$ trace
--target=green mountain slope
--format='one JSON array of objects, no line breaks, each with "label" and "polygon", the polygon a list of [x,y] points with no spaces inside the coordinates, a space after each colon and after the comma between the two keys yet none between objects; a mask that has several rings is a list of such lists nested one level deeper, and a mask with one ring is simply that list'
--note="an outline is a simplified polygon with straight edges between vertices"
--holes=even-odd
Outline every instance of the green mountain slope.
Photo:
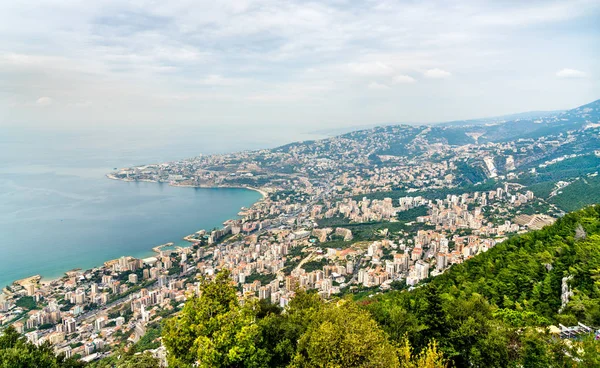
[{"label": "green mountain slope", "polygon": [[[515,308],[517,302],[525,309],[536,313],[554,322],[574,323],[578,321],[600,326],[600,297],[597,280],[600,275],[600,206],[595,206],[567,215],[555,224],[539,231],[531,232],[508,240],[487,252],[451,269],[448,273],[438,278],[433,282],[444,290],[452,290],[459,295],[478,293],[486,297],[488,301],[501,308]],[[561,303],[561,284],[563,277],[573,277],[569,282],[575,293],[574,297],[562,313],[558,313]],[[576,232],[578,228],[586,232],[577,239]]]},{"label": "green mountain slope", "polygon": [[[411,291],[398,291],[355,299],[348,297],[324,301],[317,294],[300,291],[284,311],[264,300],[248,299],[239,304],[227,271],[219,273],[215,279],[202,281],[199,296],[191,298],[179,315],[167,321],[163,330],[163,342],[167,348],[169,365],[181,367],[201,366],[206,367],[390,367],[598,367],[600,363],[600,343],[591,336],[567,343],[545,327],[554,324],[576,325],[579,321],[591,326],[600,326],[600,204],[569,214],[549,227],[512,238],[490,250],[450,269],[446,273]],[[573,294],[562,302],[563,279]]]},{"label": "green mountain slope", "polygon": [[561,189],[554,197],[550,198],[550,202],[555,204],[560,208],[566,211],[570,211],[575,210],[591,203],[600,203],[600,176],[596,175],[590,175],[581,177],[574,181],[566,187]]},{"label": "green mountain slope", "polygon": [[[551,226],[512,238],[488,251],[452,268],[426,285],[409,292],[391,292],[363,302],[391,338],[398,341],[406,333],[414,347],[423,347],[429,339],[435,338],[447,356],[451,357],[456,366],[502,367],[515,365],[547,367],[597,366],[598,361],[590,365],[578,365],[574,362],[558,362],[565,358],[565,348],[558,339],[548,335],[546,330],[541,328],[552,324],[600,326],[600,206],[596,205],[567,215]],[[561,296],[563,277],[573,293],[561,309]],[[592,352],[599,353],[600,343],[592,343]],[[532,358],[530,348],[536,348],[536,357]],[[526,363],[531,358],[540,364]],[[588,352],[587,357],[591,359],[592,353]]]}]

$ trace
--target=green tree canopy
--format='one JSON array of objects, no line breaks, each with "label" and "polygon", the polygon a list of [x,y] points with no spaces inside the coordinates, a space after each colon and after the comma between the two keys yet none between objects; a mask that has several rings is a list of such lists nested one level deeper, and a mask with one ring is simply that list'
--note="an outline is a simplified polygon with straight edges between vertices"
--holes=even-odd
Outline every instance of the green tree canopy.
[{"label": "green tree canopy", "polygon": [[388,341],[385,333],[365,310],[361,309],[353,302],[346,300],[342,300],[337,303],[331,303],[325,306],[320,314],[316,316],[314,320],[300,339],[291,367],[331,367],[348,368],[352,367],[377,368],[398,367],[398,360],[394,348]]},{"label": "green tree canopy", "polygon": [[200,367],[267,367],[267,354],[260,346],[261,332],[255,317],[260,310],[258,303],[254,301],[246,301],[242,307],[238,302],[235,289],[231,284],[228,271],[221,271],[213,281],[203,280],[200,286],[200,295],[190,298],[180,314],[166,323],[163,332],[163,342],[167,349],[169,366],[174,367],[190,367],[196,364]]},{"label": "green tree canopy", "polygon": [[10,325],[0,336],[0,368],[28,368],[33,367],[56,368],[72,368],[83,367],[84,364],[74,359],[68,359],[63,355],[56,356],[50,344],[46,343],[39,346],[30,343],[23,337]]}]

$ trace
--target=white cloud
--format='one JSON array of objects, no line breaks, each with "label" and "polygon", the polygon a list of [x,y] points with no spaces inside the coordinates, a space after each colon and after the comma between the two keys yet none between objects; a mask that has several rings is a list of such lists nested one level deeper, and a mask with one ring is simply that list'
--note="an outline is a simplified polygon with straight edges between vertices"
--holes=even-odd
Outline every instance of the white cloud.
[{"label": "white cloud", "polygon": [[52,98],[45,96],[41,97],[36,100],[36,105],[38,106],[42,106],[42,107],[51,105],[53,102]]},{"label": "white cloud", "polygon": [[[600,32],[588,20],[600,17],[600,2],[587,0],[565,0],[518,2],[496,2],[492,0],[472,0],[444,2],[319,0],[308,2],[297,0],[173,0],[156,5],[154,0],[140,0],[126,3],[113,0],[83,1],[38,0],[34,9],[19,1],[0,1],[0,104],[14,99],[16,108],[11,109],[11,121],[48,121],[47,110],[31,108],[40,104],[52,105],[57,125],[69,120],[78,123],[85,117],[117,121],[130,116],[128,124],[145,124],[148,116],[162,123],[164,115],[173,120],[199,121],[209,111],[213,125],[221,115],[226,119],[233,105],[238,113],[236,124],[285,120],[303,127],[308,113],[315,124],[345,124],[354,119],[365,121],[419,121],[501,114],[533,108],[565,108],[576,100],[582,102],[600,97],[600,87],[559,90],[550,88],[555,79],[598,76],[597,52],[588,45],[600,43]],[[585,74],[569,68],[555,73],[538,67],[551,58],[561,66],[586,65]],[[390,98],[366,109],[354,102],[368,96],[380,98],[384,94]],[[255,101],[276,101],[282,111],[253,107]],[[539,26],[560,37],[561,42],[539,39]],[[424,79],[446,79],[442,89],[438,83],[422,83]],[[428,109],[436,101],[452,108]],[[525,92],[533,87],[545,91],[534,96]],[[304,103],[319,104],[319,109],[307,109]],[[50,100],[35,103],[40,96],[53,96]],[[370,95],[368,89],[388,92]],[[506,111],[499,111],[498,99]],[[86,107],[81,110],[63,107]]]},{"label": "white cloud", "polygon": [[231,86],[238,85],[245,82],[241,79],[230,78],[224,77],[221,75],[215,74],[211,74],[204,78],[198,80],[198,84],[210,86]]},{"label": "white cloud", "polygon": [[593,6],[588,0],[572,0],[570,1],[544,1],[537,3],[534,1],[524,1],[517,11],[504,7],[500,8],[495,11],[490,11],[485,14],[479,14],[473,17],[477,23],[488,26],[516,26],[520,27],[525,26],[546,23],[558,22],[576,18],[579,16],[584,15],[590,5]]},{"label": "white cloud", "polygon": [[396,84],[406,84],[415,83],[416,81],[413,77],[406,75],[397,75],[393,77],[392,81]]},{"label": "white cloud", "polygon": [[560,78],[567,78],[571,79],[580,78],[584,78],[588,75],[582,71],[574,69],[566,68],[564,68],[556,73],[556,76]]},{"label": "white cloud", "polygon": [[366,76],[386,76],[391,75],[395,73],[394,69],[390,66],[384,63],[380,62],[366,62],[362,63],[352,63],[348,65],[348,70],[352,73],[359,75]]},{"label": "white cloud", "polygon": [[390,89],[390,87],[384,84],[376,82],[372,82],[366,87],[371,90],[386,90]]},{"label": "white cloud", "polygon": [[288,94],[258,94],[254,95],[247,96],[247,100],[253,102],[275,103],[288,102],[292,102],[297,101],[298,97],[294,95]]},{"label": "white cloud", "polygon": [[437,79],[444,79],[450,77],[452,74],[450,72],[437,68],[432,68],[434,69],[429,69],[427,70],[423,73],[426,78]]}]

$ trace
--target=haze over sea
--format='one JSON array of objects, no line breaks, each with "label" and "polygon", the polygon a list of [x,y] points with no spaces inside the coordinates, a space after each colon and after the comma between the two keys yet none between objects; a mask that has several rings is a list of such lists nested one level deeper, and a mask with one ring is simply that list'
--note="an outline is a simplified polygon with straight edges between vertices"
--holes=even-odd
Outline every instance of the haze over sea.
[{"label": "haze over sea", "polygon": [[181,238],[198,230],[220,227],[225,220],[236,217],[242,206],[248,207],[261,198],[258,192],[242,189],[208,189],[171,187],[166,184],[146,183],[127,183],[108,179],[104,175],[116,168],[152,163],[172,161],[202,154],[231,152],[246,149],[267,148],[297,140],[310,139],[315,137],[299,134],[292,136],[284,131],[234,133],[224,130],[171,130],[167,128],[131,131],[87,130],[53,132],[19,128],[4,129],[0,139],[0,288],[17,279],[37,274],[49,278],[61,276],[64,272],[74,268],[86,269],[101,265],[104,261],[126,255],[141,257],[149,256],[153,246],[169,242],[190,245]]}]

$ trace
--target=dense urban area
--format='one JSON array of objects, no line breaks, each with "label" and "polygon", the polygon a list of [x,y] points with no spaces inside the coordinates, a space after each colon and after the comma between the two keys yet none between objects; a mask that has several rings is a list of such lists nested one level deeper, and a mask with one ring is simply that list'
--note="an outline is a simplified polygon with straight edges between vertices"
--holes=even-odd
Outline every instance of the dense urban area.
[{"label": "dense urban area", "polygon": [[[357,131],[323,140],[295,143],[276,148],[219,155],[204,155],[186,160],[124,168],[107,175],[111,180],[165,182],[175,186],[212,187],[243,187],[262,192],[263,198],[217,229],[204,229],[185,237],[190,247],[178,247],[168,244],[155,247],[153,257],[137,259],[126,255],[89,270],[71,270],[58,280],[45,281],[36,275],[6,286],[0,299],[0,325],[12,327],[34,345],[50,344],[55,353],[86,362],[101,362],[126,348],[149,353],[162,365],[167,364],[169,354],[161,336],[165,320],[183,312],[185,303],[225,269],[239,301],[261,300],[285,310],[298,293],[316,293],[322,300],[373,299],[391,293],[424,292],[426,286],[455,266],[468,267],[490,251],[528,232],[550,226],[567,213],[600,202],[600,101],[558,114],[528,119],[503,121],[457,122],[427,126],[395,125]],[[561,297],[554,313],[573,307],[572,303],[585,303],[570,284],[578,272],[565,271],[558,284],[547,284]],[[581,315],[554,323],[557,335],[567,337],[594,327]],[[551,269],[555,254],[549,254],[542,263]],[[464,367],[460,350],[454,363]],[[512,308],[505,301],[503,313]]]}]

